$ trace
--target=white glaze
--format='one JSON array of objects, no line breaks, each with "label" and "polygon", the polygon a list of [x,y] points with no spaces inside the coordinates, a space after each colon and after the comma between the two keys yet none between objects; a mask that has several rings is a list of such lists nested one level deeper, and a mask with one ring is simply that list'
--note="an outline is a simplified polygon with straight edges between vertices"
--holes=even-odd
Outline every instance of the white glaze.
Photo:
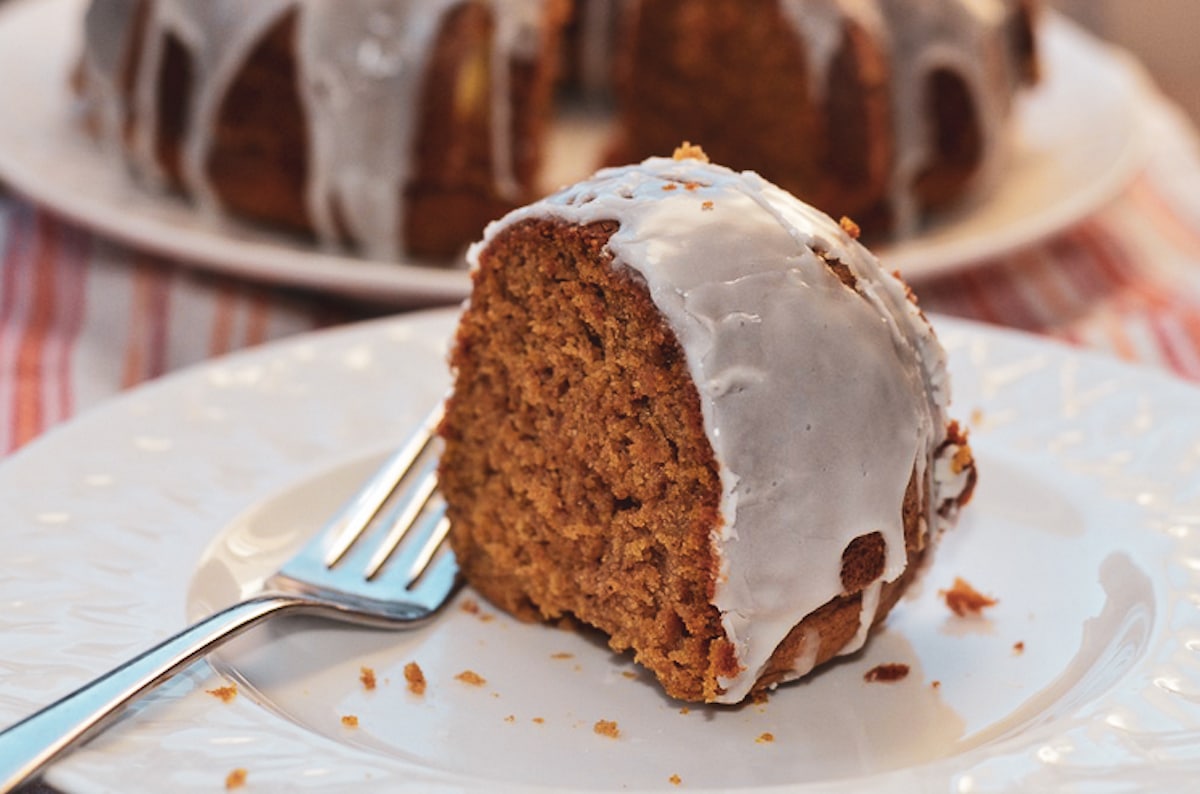
[{"label": "white glaze", "polygon": [[[206,170],[219,105],[257,43],[288,13],[298,11],[297,51],[299,95],[309,123],[309,174],[305,201],[321,242],[332,247],[339,238],[333,207],[338,206],[351,241],[371,258],[394,259],[404,250],[402,221],[404,193],[414,170],[415,116],[429,54],[447,15],[465,0],[363,0],[349,13],[343,3],[311,0],[151,0],[132,101],[131,142],[134,172],[149,183],[161,185],[165,179],[155,156],[158,78],[167,33],[183,41],[193,60],[195,92],[190,99],[190,122],[183,146],[183,179],[187,190],[208,213],[221,211]],[[507,64],[537,56],[544,0],[485,0],[493,13],[491,103],[494,188],[499,195],[516,198],[518,190],[512,158],[512,120]],[[128,0],[94,0],[85,21],[88,45],[84,57],[86,102],[94,108],[104,136],[113,146],[121,141],[125,113],[116,88],[137,4]]]},{"label": "white glaze", "polygon": [[954,0],[950,2],[920,0],[781,0],[787,17],[806,46],[812,94],[821,99],[830,91],[829,68],[841,45],[844,27],[849,21],[868,31],[883,47],[888,62],[894,155],[890,181],[895,234],[906,237],[917,229],[920,219],[913,188],[930,159],[931,136],[925,91],[930,75],[943,68],[961,76],[973,98],[979,127],[983,135],[983,159],[974,178],[980,188],[995,182],[1007,154],[1006,124],[1019,69],[1008,45],[1006,31],[1018,9],[1018,0]]},{"label": "white glaze", "polygon": [[[483,240],[468,252],[473,268],[496,234],[524,219],[550,217],[577,225],[613,219],[621,224],[608,243],[615,266],[636,271],[679,340],[699,394],[706,432],[721,473],[721,525],[712,538],[721,568],[714,601],[743,669],[737,677],[719,682],[726,690],[718,702],[743,700],[777,645],[800,619],[842,593],[841,554],[855,537],[879,531],[886,541],[885,571],[864,601],[860,643],[875,615],[879,586],[898,577],[907,565],[900,505],[914,470],[929,498],[928,526],[936,526],[936,507],[956,494],[938,493],[930,460],[944,438],[948,389],[944,352],[899,280],[884,271],[877,260],[829,218],[757,176],[695,161],[652,158],[637,166],[609,169],[490,225]],[[847,265],[857,280],[857,292],[846,288],[814,251],[823,251]],[[792,676],[808,673],[814,653],[810,646],[798,665]]]},{"label": "white glaze", "polygon": [[957,0],[953,2],[930,2],[926,0],[889,0],[875,3],[882,19],[889,59],[895,151],[891,183],[891,203],[898,235],[910,234],[919,226],[918,208],[913,188],[931,158],[932,132],[924,89],[931,75],[940,69],[950,70],[964,81],[973,100],[977,126],[983,137],[983,158],[973,178],[978,187],[993,185],[1007,156],[1007,124],[1013,96],[1012,76],[1015,70],[1006,35],[1011,0]]}]

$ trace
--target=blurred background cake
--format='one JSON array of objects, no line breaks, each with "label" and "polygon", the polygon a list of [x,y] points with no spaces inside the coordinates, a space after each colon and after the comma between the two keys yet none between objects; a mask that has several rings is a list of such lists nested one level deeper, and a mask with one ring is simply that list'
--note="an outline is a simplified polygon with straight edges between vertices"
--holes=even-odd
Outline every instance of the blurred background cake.
[{"label": "blurred background cake", "polygon": [[604,632],[615,651],[630,650],[674,698],[732,704],[859,648],[891,609],[973,489],[976,469],[964,436],[946,414],[949,386],[944,353],[908,289],[853,238],[853,225],[841,225],[760,177],[709,164],[696,150],[676,154],[606,171],[493,223],[471,254],[473,291],[457,332],[451,359],[455,379],[441,431],[446,443],[438,474],[452,524],[450,541],[468,583],[494,603],[523,619],[553,619],[569,615]]},{"label": "blurred background cake", "polygon": [[78,81],[93,129],[123,150],[137,176],[149,183],[183,190],[210,211],[225,211],[314,235],[327,244],[342,243],[373,258],[388,259],[401,255],[442,259],[456,255],[492,219],[532,196],[557,55],[555,48],[565,5],[557,0],[419,0],[351,0],[93,0],[85,20],[85,50]]},{"label": "blurred background cake", "polygon": [[925,216],[986,187],[1002,166],[1015,93],[1036,77],[1034,0],[342,0],[92,0],[84,22],[84,49],[76,82],[89,128],[125,157],[137,178],[154,187],[182,191],[210,212],[255,219],[378,259],[405,257],[452,262],[488,221],[552,188],[543,172],[548,132],[564,104],[584,94],[610,103],[611,138],[597,151],[585,146],[568,152],[576,179],[601,162],[633,162],[687,139],[699,141],[721,162],[758,172],[832,213],[852,215],[871,238],[916,232]]},{"label": "blurred background cake", "polygon": [[714,159],[737,169],[752,169],[835,216],[851,215],[870,238],[914,233],[929,213],[956,203],[973,190],[985,189],[999,176],[1010,141],[1010,120],[1017,91],[1036,79],[1034,7],[1026,0],[746,0],[635,0],[628,5],[616,57],[616,95],[619,137],[612,160],[629,163],[669,149],[681,140],[700,141]]}]

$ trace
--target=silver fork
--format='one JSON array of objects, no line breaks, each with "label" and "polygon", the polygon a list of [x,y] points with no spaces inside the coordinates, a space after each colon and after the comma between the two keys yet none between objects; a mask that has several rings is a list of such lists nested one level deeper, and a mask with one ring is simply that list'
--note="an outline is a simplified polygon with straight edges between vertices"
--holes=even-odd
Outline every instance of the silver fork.
[{"label": "silver fork", "polygon": [[309,543],[265,581],[262,592],[202,620],[0,733],[0,792],[9,792],[67,749],[93,735],[126,706],[229,639],[275,614],[307,613],[383,628],[413,628],[429,620],[455,591],[459,578],[454,556],[442,545],[448,529],[444,503],[437,496],[436,457],[431,440],[442,413],[440,405]]}]

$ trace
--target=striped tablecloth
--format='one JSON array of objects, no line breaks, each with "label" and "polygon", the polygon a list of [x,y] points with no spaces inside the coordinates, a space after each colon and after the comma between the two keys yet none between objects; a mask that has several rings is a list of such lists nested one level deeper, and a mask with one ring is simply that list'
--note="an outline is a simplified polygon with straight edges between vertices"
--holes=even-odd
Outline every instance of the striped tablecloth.
[{"label": "striped tablecloth", "polygon": [[[314,329],[376,317],[382,310],[284,289],[259,286],[197,270],[114,243],[6,192],[0,183],[0,461],[60,423],[140,383],[212,357]],[[1146,166],[1116,199],[1077,225],[1014,254],[915,285],[925,310],[1026,330],[1172,372],[1185,379],[1200,381],[1200,134],[1165,101],[1152,98],[1147,102],[1153,150]],[[47,791],[36,784],[29,791]]]},{"label": "striped tablecloth", "polygon": [[[0,460],[62,421],[148,379],[227,352],[313,329],[379,315],[379,308],[337,303],[292,291],[257,286],[191,269],[114,243],[0,190]],[[1200,135],[1164,101],[1150,102],[1154,147],[1147,166],[1117,199],[1076,226],[1010,256],[916,285],[925,310],[1024,329],[1173,371],[1184,378],[1200,380]]]}]

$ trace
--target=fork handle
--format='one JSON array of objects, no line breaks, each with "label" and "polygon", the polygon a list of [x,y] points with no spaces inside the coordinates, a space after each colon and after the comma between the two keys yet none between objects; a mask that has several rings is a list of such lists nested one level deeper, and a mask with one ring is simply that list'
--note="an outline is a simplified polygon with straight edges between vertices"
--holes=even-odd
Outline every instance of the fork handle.
[{"label": "fork handle", "polygon": [[305,605],[303,597],[269,594],[243,601],[196,623],[8,728],[0,733],[0,793],[8,792],[37,773],[43,766],[67,749],[91,735],[138,697],[150,691],[222,643],[278,612]]}]

